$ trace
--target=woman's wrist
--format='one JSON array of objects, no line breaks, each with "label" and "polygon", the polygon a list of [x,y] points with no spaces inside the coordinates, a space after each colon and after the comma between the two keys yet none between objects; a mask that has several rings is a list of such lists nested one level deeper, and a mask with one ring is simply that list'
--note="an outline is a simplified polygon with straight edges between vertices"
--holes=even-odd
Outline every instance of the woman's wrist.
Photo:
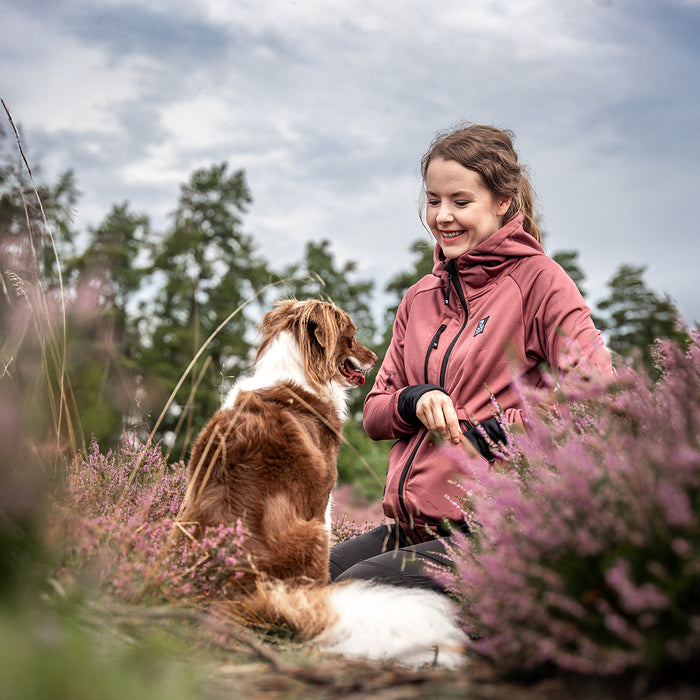
[{"label": "woman's wrist", "polygon": [[407,386],[400,392],[398,400],[398,411],[400,416],[406,423],[417,426],[422,425],[416,414],[416,410],[419,399],[426,393],[430,391],[437,390],[447,393],[443,388],[437,385],[429,384],[420,384]]}]

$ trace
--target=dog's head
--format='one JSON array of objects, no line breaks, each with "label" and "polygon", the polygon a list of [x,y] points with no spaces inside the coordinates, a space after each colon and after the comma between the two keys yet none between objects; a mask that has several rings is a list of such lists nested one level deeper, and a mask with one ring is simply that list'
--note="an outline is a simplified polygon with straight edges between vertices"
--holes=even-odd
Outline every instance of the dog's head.
[{"label": "dog's head", "polygon": [[283,332],[291,333],[299,349],[307,379],[317,390],[322,391],[332,382],[348,387],[363,385],[365,380],[364,374],[372,369],[377,359],[376,355],[356,339],[356,329],[347,313],[332,303],[311,299],[305,301],[285,300],[277,303],[274,308],[263,316],[260,326],[262,338],[258,351],[259,358],[271,341]]}]

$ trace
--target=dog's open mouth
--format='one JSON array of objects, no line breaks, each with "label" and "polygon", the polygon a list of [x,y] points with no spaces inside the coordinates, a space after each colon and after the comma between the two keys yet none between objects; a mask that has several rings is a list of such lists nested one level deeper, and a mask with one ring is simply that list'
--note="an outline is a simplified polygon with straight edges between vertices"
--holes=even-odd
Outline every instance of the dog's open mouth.
[{"label": "dog's open mouth", "polygon": [[338,369],[340,374],[349,382],[359,386],[364,385],[365,381],[364,374],[358,370],[351,358],[347,358],[344,362]]}]

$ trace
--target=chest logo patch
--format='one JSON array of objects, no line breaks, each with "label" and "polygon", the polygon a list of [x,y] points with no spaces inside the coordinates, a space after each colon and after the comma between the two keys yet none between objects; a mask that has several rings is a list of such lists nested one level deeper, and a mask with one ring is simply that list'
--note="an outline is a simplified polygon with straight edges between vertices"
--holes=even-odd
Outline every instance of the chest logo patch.
[{"label": "chest logo patch", "polygon": [[474,337],[484,332],[486,324],[490,317],[491,316],[489,316],[482,318],[478,323],[476,329],[474,333]]}]

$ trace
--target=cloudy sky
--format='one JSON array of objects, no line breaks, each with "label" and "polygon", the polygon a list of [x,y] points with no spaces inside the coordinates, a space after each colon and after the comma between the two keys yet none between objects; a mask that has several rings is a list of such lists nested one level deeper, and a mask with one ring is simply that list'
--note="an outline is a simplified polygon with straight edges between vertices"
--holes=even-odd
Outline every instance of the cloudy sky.
[{"label": "cloudy sky", "polygon": [[194,169],[223,161],[245,170],[255,200],[244,222],[266,261],[284,263],[301,260],[306,240],[329,239],[338,261],[356,260],[359,278],[374,278],[380,291],[391,276],[411,266],[410,242],[426,235],[418,219],[418,161],[436,132],[461,120],[490,123],[515,130],[520,157],[530,168],[550,251],[578,249],[591,305],[606,295],[606,284],[620,263],[647,265],[647,285],[674,298],[687,321],[700,321],[698,200],[700,193],[700,0],[187,0],[0,0],[0,95],[23,130],[25,149],[47,180],[72,167],[82,193],[75,221],[80,230],[99,222],[114,203],[128,200],[135,211],[149,214],[156,228],[165,226],[180,189]]}]

